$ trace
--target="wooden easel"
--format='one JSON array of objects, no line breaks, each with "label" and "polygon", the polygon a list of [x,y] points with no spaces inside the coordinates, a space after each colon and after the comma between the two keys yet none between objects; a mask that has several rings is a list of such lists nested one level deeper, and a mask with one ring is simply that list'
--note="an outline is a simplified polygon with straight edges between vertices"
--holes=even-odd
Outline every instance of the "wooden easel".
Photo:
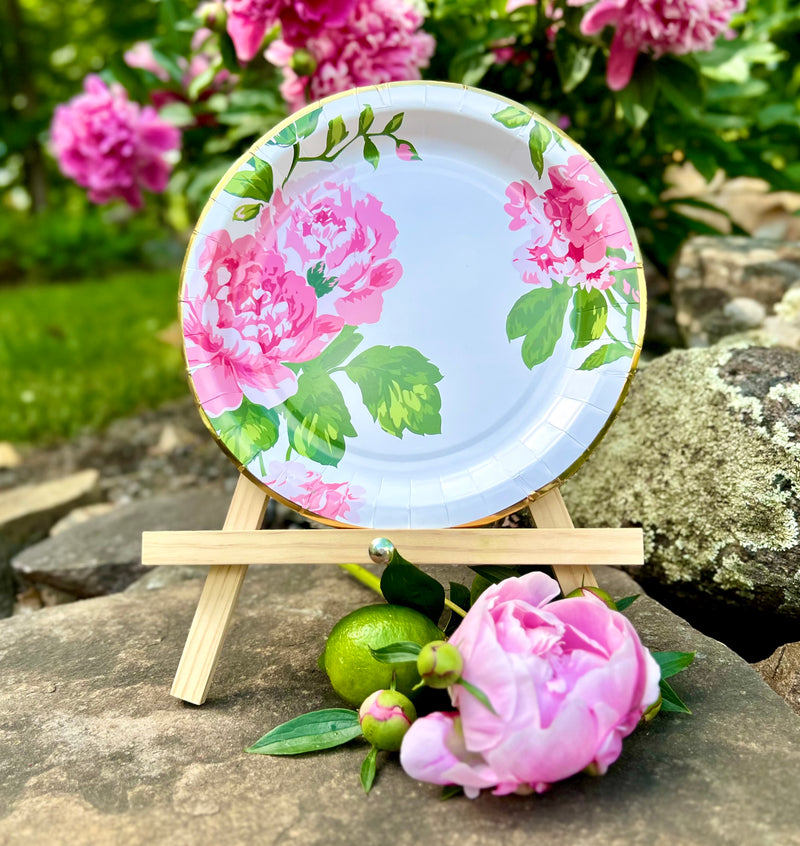
[{"label": "wooden easel", "polygon": [[551,565],[565,595],[582,585],[597,585],[590,567],[602,565],[636,566],[643,564],[643,538],[641,529],[575,529],[558,487],[532,500],[528,505],[536,529],[460,529],[414,530],[332,529],[307,532],[275,530],[259,531],[269,500],[269,493],[241,474],[222,530],[206,532],[143,532],[142,561],[143,565],[206,564],[210,567],[170,693],[175,697],[199,705],[205,701],[249,564],[369,563],[368,546],[375,537],[388,537],[405,558],[420,566],[439,564]]}]

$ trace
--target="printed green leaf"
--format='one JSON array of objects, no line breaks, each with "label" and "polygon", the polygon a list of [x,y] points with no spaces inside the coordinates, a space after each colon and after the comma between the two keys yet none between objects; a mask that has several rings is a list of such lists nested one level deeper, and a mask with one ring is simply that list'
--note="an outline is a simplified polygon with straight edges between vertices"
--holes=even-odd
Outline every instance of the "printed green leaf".
[{"label": "printed green leaf", "polygon": [[624,597],[616,601],[617,610],[621,612],[628,608],[638,599],[640,594]]},{"label": "printed green leaf", "polygon": [[482,690],[468,682],[461,677],[457,683],[463,687],[472,695],[482,703],[491,713],[497,715],[487,695]]},{"label": "printed green leaf", "polygon": [[280,725],[273,729],[244,751],[251,753],[273,755],[291,755],[331,748],[345,743],[362,735],[357,712],[349,709],[325,709],[305,714]]},{"label": "printed green leaf", "polygon": [[380,158],[380,154],[374,142],[368,137],[364,137],[364,147],[363,151],[364,159],[372,165],[374,169],[377,169]]},{"label": "printed green leaf", "polygon": [[498,112],[492,115],[494,119],[509,129],[519,128],[527,125],[530,121],[532,116],[531,113],[510,105]]},{"label": "printed green leaf", "polygon": [[405,346],[374,346],[361,353],[345,367],[346,374],[360,389],[363,401],[372,416],[386,432],[401,438],[405,429],[416,434],[439,434],[441,430],[441,396],[435,384],[443,378],[441,372],[416,349]]},{"label": "printed green leaf", "polygon": [[572,296],[572,290],[567,284],[554,284],[549,288],[535,288],[519,298],[512,308],[508,316],[506,326],[507,336],[510,341],[520,337],[524,337],[521,353],[525,365],[530,369],[548,359],[553,353],[556,345],[562,334],[564,321],[569,303]]},{"label": "printed green leaf", "polygon": [[328,128],[326,146],[326,152],[328,152],[344,140],[348,134],[344,120],[341,116],[337,115],[329,123]]},{"label": "printed green leaf", "polygon": [[316,129],[323,109],[320,107],[300,117],[294,124],[296,128],[297,140],[303,139],[311,136]]},{"label": "printed green leaf", "polygon": [[622,260],[626,260],[626,251],[622,248],[614,248],[610,247],[606,249],[606,256],[612,258],[618,258]]},{"label": "printed green leaf", "polygon": [[551,130],[542,123],[536,121],[530,131],[529,140],[529,149],[531,161],[540,179],[542,177],[544,168],[544,154],[552,138]]},{"label": "printed green leaf", "polygon": [[620,342],[613,342],[602,346],[590,354],[578,368],[580,370],[592,370],[622,358],[632,356],[633,349]]},{"label": "printed green leaf", "polygon": [[384,134],[392,134],[398,130],[399,130],[402,124],[404,116],[403,111],[393,116],[389,121],[383,131]]},{"label": "printed green leaf", "polygon": [[661,710],[665,712],[673,712],[691,714],[691,711],[666,680],[662,678],[659,683],[662,700]]},{"label": "printed green leaf", "polygon": [[437,624],[444,608],[445,591],[443,587],[438,581],[415,566],[405,561],[400,562],[393,560],[383,571],[380,584],[381,591],[387,602],[412,608],[428,617]]},{"label": "printed green leaf", "polygon": [[607,321],[608,307],[604,294],[600,291],[595,289],[586,290],[578,286],[574,289],[573,300],[573,309],[570,315],[570,324],[573,334],[572,349],[582,348],[603,336]]},{"label": "printed green leaf", "polygon": [[360,771],[360,781],[365,793],[369,793],[373,785],[376,773],[376,765],[378,749],[373,745],[362,763]]},{"label": "printed green leaf", "polygon": [[421,650],[421,646],[415,642],[399,641],[377,649],[370,648],[370,652],[373,658],[382,663],[390,664],[401,663],[416,662],[418,656]]},{"label": "printed green leaf", "polygon": [[374,120],[374,115],[372,107],[367,103],[362,110],[359,116],[359,126],[358,124],[359,134],[363,134],[371,127]]},{"label": "printed green leaf", "polygon": [[298,379],[297,393],[283,403],[283,410],[287,420],[290,446],[299,454],[323,465],[337,466],[345,452],[345,437],[355,437],[357,433],[352,425],[350,415],[340,390],[328,373],[318,369],[304,372]]},{"label": "printed green leaf", "polygon": [[315,291],[317,298],[320,298],[334,289],[338,283],[338,277],[326,277],[326,267],[324,262],[320,262],[307,270],[307,282]]},{"label": "printed green leaf", "polygon": [[295,123],[291,123],[273,137],[266,143],[270,146],[278,146],[289,147],[294,145],[297,141],[297,129]]},{"label": "printed green leaf", "polygon": [[356,332],[355,327],[345,325],[337,336],[320,355],[305,364],[306,369],[317,367],[329,371],[343,363],[355,350],[363,339],[362,335]]},{"label": "printed green leaf", "polygon": [[694,660],[696,653],[692,652],[687,653],[679,652],[651,652],[652,656],[656,661],[661,669],[661,678],[665,679],[677,674],[687,667],[691,665]]},{"label": "printed green leaf", "polygon": [[209,418],[212,425],[219,435],[221,441],[242,464],[246,465],[262,451],[270,449],[277,442],[279,433],[279,419],[275,411],[253,403],[244,396],[241,405],[235,410],[226,412],[215,418]]},{"label": "printed green leaf", "polygon": [[251,171],[240,171],[233,176],[224,187],[226,192],[238,197],[254,199],[266,202],[271,198],[274,186],[272,169],[269,163],[255,157],[251,157],[248,163],[255,168]]},{"label": "printed green leaf", "polygon": [[262,203],[257,203],[255,204],[245,204],[238,207],[233,214],[233,220],[240,221],[248,221],[254,219],[259,213],[263,205]]}]

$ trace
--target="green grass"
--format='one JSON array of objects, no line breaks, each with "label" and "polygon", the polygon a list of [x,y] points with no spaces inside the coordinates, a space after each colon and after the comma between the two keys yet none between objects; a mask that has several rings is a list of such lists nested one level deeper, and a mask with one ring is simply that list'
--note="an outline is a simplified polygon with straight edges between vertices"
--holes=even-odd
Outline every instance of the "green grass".
[{"label": "green grass", "polygon": [[46,442],[69,437],[85,427],[98,428],[115,419],[187,393],[180,350],[158,339],[156,334],[177,319],[178,272],[139,270],[73,283],[37,285],[0,289],[0,440],[19,442]]}]

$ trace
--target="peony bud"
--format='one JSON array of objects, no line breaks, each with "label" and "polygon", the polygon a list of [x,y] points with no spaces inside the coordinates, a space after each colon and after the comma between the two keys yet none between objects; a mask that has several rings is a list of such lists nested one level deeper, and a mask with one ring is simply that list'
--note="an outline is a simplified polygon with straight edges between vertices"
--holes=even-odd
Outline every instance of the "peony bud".
[{"label": "peony bud", "polygon": [[456,647],[444,641],[434,641],[423,646],[417,658],[417,669],[425,685],[434,688],[446,688],[456,683],[460,679],[463,668],[463,660]]},{"label": "peony bud", "polygon": [[403,694],[396,690],[377,690],[364,700],[359,710],[359,720],[365,739],[378,749],[393,751],[399,750],[404,736],[416,718],[416,711],[412,702]]},{"label": "peony bud", "polygon": [[566,598],[582,597],[592,595],[600,599],[612,610],[617,610],[616,604],[613,598],[604,590],[596,586],[588,585],[576,589],[568,594]]},{"label": "peony bud", "polygon": [[292,70],[300,77],[312,76],[317,67],[317,62],[313,55],[307,50],[303,48],[299,48],[294,51],[291,57],[289,64]]}]

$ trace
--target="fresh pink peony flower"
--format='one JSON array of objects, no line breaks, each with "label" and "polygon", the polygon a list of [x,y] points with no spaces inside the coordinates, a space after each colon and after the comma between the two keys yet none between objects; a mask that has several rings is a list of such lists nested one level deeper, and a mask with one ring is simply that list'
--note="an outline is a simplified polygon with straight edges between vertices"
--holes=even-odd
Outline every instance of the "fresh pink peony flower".
[{"label": "fresh pink peony flower", "polygon": [[551,187],[541,193],[525,180],[513,183],[505,190],[508,201],[503,208],[511,218],[509,225],[511,231],[528,230],[529,240],[515,251],[513,261],[524,282],[545,287],[566,282],[573,286],[604,289],[614,284],[613,272],[633,265],[617,257],[606,257],[607,248],[633,248],[626,223],[607,186],[585,158],[575,154],[563,165],[555,165],[547,168]]},{"label": "fresh pink peony flower", "polygon": [[301,2],[288,3],[281,15],[282,35],[284,41],[293,47],[304,47],[308,40],[321,34],[326,30],[340,27],[346,23],[354,10],[357,0],[301,0]]},{"label": "fresh pink peony flower", "polygon": [[190,285],[198,285],[199,291],[190,289],[184,305],[184,332],[187,360],[199,401],[208,414],[216,416],[239,407],[244,394],[252,402],[272,409],[296,392],[297,376],[283,362],[303,362],[317,356],[341,329],[343,322],[339,317],[317,315],[315,293],[306,280],[287,268],[282,255],[264,248],[251,234],[232,241],[227,231],[221,229],[210,237],[200,257],[200,264],[205,270],[201,280],[193,279]]},{"label": "fresh pink peony flower", "polygon": [[438,784],[461,784],[469,797],[476,797],[482,788],[494,788],[495,795],[546,790],[553,782],[570,777],[591,765],[600,775],[619,757],[623,739],[634,730],[645,710],[658,699],[660,669],[627,619],[593,595],[554,601],[560,590],[555,580],[540,572],[492,585],[480,597],[449,641],[460,650],[464,663],[462,677],[483,691],[490,699],[495,715],[459,684],[450,688],[451,699],[459,713],[435,713],[414,722],[401,747],[401,765],[411,777]]},{"label": "fresh pink peony flower", "polygon": [[305,279],[311,274],[326,281],[332,292],[321,297],[319,308],[337,313],[350,325],[378,322],[382,310],[384,293],[396,284],[402,273],[401,264],[390,256],[398,231],[393,219],[383,211],[381,202],[351,182],[330,179],[321,182],[295,197],[286,197],[279,189],[274,192],[269,212],[263,216],[259,237],[270,243],[286,258],[286,266]]},{"label": "fresh pink peony flower", "polygon": [[321,475],[308,469],[298,461],[271,461],[264,483],[277,494],[312,513],[334,520],[344,520],[349,518],[351,522],[357,519],[359,507],[363,504],[364,489],[359,486],[346,483],[325,483],[321,481]]},{"label": "fresh pink peony flower", "polygon": [[226,25],[227,31],[233,41],[238,59],[243,62],[250,61],[259,50],[266,34],[279,20],[279,14],[286,4],[285,0],[225,0],[225,9],[228,15]]},{"label": "fresh pink peony flower", "polygon": [[745,8],[745,0],[602,0],[590,9],[581,22],[581,31],[588,36],[597,33],[608,25],[616,28],[611,46],[607,70],[607,84],[613,90],[622,90],[630,81],[638,53],[650,51],[656,59],[668,52],[679,55],[699,51],[710,51],[718,37],[728,32],[731,17]]},{"label": "fresh pink peony flower", "polygon": [[88,190],[89,199],[96,203],[104,203],[119,197],[136,209],[142,206],[141,188],[160,193],[166,188],[171,168],[163,154],[179,148],[181,135],[178,129],[162,120],[152,107],[142,107],[128,100],[127,92],[116,83],[109,88],[98,76],[89,75],[84,82],[84,92],[56,108],[51,128],[51,138],[60,170]]},{"label": "fresh pink peony flower", "polygon": [[302,45],[315,59],[317,66],[311,77],[299,77],[290,67],[292,46],[285,41],[274,41],[265,54],[267,60],[284,69],[284,81],[280,90],[291,110],[295,110],[305,105],[307,92],[312,100],[359,86],[366,86],[393,81],[420,79],[420,68],[427,66],[435,47],[435,40],[427,33],[419,31],[423,21],[422,15],[405,0],[358,0],[349,17],[341,26],[320,31]]}]

